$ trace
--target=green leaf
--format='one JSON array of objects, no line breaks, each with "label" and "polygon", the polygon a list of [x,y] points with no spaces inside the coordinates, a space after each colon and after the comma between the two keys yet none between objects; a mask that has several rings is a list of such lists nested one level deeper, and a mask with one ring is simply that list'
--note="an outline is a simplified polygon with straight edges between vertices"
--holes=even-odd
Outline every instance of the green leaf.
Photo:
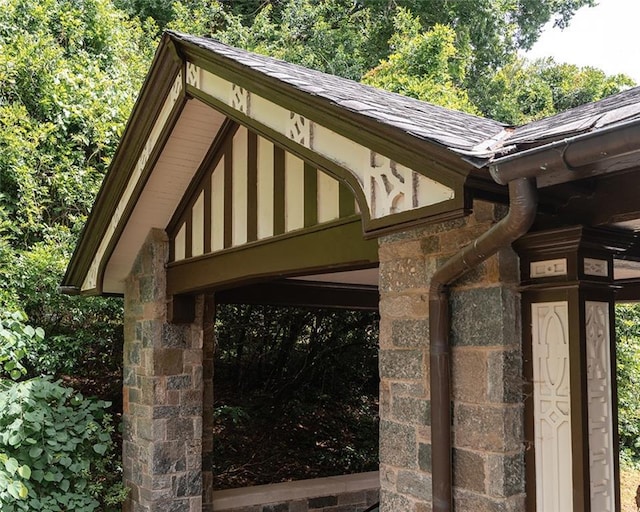
[{"label": "green leaf", "polygon": [[32,472],[31,473],[31,468],[27,465],[23,465],[18,468],[18,474],[23,478],[27,480],[30,479]]},{"label": "green leaf", "polygon": [[63,492],[67,492],[70,486],[70,484],[69,480],[65,479],[60,482],[60,488]]},{"label": "green leaf", "polygon": [[43,451],[43,449],[38,446],[32,446],[29,450],[29,456],[33,459],[39,458]]},{"label": "green leaf", "polygon": [[14,458],[8,458],[5,462],[4,464],[7,471],[10,475],[14,475],[17,470],[18,470],[19,466],[19,465],[18,461]]},{"label": "green leaf", "polygon": [[107,449],[107,445],[99,443],[94,445],[93,446],[93,450],[97,453],[103,456]]}]

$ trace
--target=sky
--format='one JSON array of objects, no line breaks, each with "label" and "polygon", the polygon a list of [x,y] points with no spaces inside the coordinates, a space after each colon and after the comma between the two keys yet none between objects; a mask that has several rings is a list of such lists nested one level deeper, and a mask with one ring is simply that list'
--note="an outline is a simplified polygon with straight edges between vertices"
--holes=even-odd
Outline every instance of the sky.
[{"label": "sky", "polygon": [[599,0],[597,7],[585,7],[580,9],[571,20],[567,29],[561,30],[548,25],[538,41],[526,56],[532,59],[551,56],[558,62],[597,67],[609,74],[626,73],[640,85],[640,0]]}]

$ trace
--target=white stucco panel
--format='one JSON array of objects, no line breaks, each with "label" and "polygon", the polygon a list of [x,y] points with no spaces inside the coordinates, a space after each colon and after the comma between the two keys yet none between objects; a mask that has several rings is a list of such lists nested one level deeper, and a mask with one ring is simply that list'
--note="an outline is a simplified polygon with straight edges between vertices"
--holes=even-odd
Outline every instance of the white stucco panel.
[{"label": "white stucco panel", "polygon": [[193,84],[203,92],[246,115],[300,145],[313,151],[348,171],[357,178],[367,202],[370,218],[375,219],[398,213],[441,203],[455,198],[454,190],[384,156],[373,152],[368,148],[315,122],[244,89],[205,70],[198,69],[196,75],[200,78]]}]

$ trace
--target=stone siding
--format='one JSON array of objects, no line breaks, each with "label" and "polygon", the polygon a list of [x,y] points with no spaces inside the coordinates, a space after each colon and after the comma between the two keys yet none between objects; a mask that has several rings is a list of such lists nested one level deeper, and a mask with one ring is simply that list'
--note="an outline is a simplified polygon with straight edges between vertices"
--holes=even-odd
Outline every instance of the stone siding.
[{"label": "stone siding", "polygon": [[[524,452],[520,308],[518,291],[517,256],[507,247],[458,281],[451,291],[451,321],[454,460],[455,512],[507,512],[524,510]],[[431,468],[431,419],[429,369],[429,315],[428,298],[430,278],[439,266],[461,248],[489,229],[504,212],[504,208],[478,202],[474,214],[466,218],[386,236],[380,239],[380,327],[381,427],[380,432],[381,512],[430,512],[432,495]]]},{"label": "stone siding", "polygon": [[165,267],[168,254],[167,239],[163,231],[153,230],[141,250],[126,284],[125,305],[124,383],[123,394],[123,458],[124,482],[132,491],[123,508],[124,512],[200,512],[202,508],[202,458],[201,451],[202,429],[203,375],[202,335],[203,299],[198,299],[196,307],[196,320],[191,324],[176,325],[167,323],[167,307]]}]

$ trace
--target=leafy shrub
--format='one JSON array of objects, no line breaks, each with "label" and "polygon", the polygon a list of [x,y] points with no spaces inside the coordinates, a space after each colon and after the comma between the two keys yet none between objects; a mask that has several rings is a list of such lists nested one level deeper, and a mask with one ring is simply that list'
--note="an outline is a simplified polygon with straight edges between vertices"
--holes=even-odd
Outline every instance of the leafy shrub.
[{"label": "leafy shrub", "polygon": [[640,465],[640,396],[637,391],[640,387],[640,304],[625,304],[616,306],[616,338],[617,360],[618,408],[618,416],[621,459],[625,462],[634,465]]},{"label": "leafy shrub", "polygon": [[22,314],[2,312],[0,316],[0,337],[10,343],[0,346],[0,423],[0,508],[3,512],[26,511],[75,511],[80,512],[115,511],[127,495],[121,483],[114,450],[112,419],[104,410],[111,405],[104,401],[89,399],[49,377],[39,377],[16,382],[26,371],[20,360],[27,354],[29,342],[44,337],[41,329],[36,329],[24,324],[25,318]]}]

